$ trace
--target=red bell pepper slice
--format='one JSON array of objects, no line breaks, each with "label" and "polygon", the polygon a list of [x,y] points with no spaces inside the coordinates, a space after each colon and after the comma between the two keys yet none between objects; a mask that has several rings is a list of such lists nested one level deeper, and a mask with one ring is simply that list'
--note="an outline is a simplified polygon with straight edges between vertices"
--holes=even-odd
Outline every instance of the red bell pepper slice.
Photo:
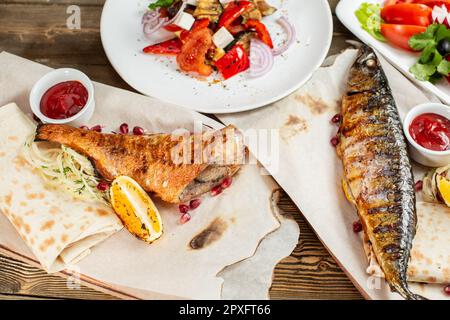
[{"label": "red bell pepper slice", "polygon": [[229,26],[236,20],[245,12],[249,9],[253,7],[253,3],[249,1],[238,1],[236,2],[230,2],[226,7],[219,20],[217,29],[218,28],[219,29],[222,27],[227,27]]},{"label": "red bell pepper slice", "polygon": [[177,25],[175,24],[171,24],[164,26],[164,29],[168,30],[166,31],[175,32],[182,31],[183,29]]},{"label": "red bell pepper slice", "polygon": [[245,50],[245,49],[241,44],[236,45],[221,58],[215,62],[215,65],[225,80],[230,78],[246,70],[250,67],[250,63],[249,58]]},{"label": "red bell pepper slice", "polygon": [[257,34],[259,39],[271,48],[275,47],[274,46],[269,32],[264,24],[258,20],[249,19],[245,25],[245,28],[249,29],[253,29],[255,30]]},{"label": "red bell pepper slice", "polygon": [[181,51],[182,44],[181,40],[177,38],[160,43],[159,44],[151,45],[143,49],[144,54],[145,53],[151,54],[172,55],[178,55]]}]

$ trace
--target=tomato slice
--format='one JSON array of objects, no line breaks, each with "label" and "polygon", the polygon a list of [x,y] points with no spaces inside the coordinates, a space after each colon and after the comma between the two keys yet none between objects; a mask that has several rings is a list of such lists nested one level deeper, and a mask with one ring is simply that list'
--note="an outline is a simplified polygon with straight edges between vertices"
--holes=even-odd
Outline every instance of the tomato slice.
[{"label": "tomato slice", "polygon": [[230,78],[248,69],[250,65],[250,61],[245,49],[241,44],[236,45],[221,58],[215,62],[216,67],[222,75],[225,80]]},{"label": "tomato slice", "polygon": [[178,54],[177,58],[177,62],[181,70],[188,72],[194,72],[204,76],[209,76],[212,72],[212,67],[205,63],[206,59],[206,55],[208,51],[212,44],[212,31],[208,28],[203,28],[196,30],[192,30],[186,37],[183,42],[180,54]]},{"label": "tomato slice", "polygon": [[381,16],[384,21],[389,24],[402,24],[406,25],[429,26],[432,22],[432,9],[427,6],[422,4],[408,3],[399,3],[401,4],[396,4],[385,7],[381,10]]},{"label": "tomato slice", "polygon": [[144,54],[145,53],[151,54],[172,55],[176,55],[180,53],[181,51],[182,44],[181,40],[177,38],[178,39],[174,39],[170,40],[157,44],[149,46],[143,49]]},{"label": "tomato slice", "polygon": [[381,24],[381,32],[384,37],[391,43],[401,48],[408,50],[413,51],[411,47],[409,46],[408,42],[411,37],[417,34],[425,32],[427,28],[422,26],[405,25],[395,24]]}]

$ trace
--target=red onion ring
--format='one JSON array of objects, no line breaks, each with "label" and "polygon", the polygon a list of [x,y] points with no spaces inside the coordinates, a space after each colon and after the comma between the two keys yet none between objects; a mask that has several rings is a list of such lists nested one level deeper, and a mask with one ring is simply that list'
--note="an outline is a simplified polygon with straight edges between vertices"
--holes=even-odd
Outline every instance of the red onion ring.
[{"label": "red onion ring", "polygon": [[295,27],[284,17],[279,18],[277,21],[285,30],[287,34],[287,38],[283,45],[278,48],[274,49],[273,50],[273,55],[276,56],[280,55],[287,51],[293,43],[295,41],[296,37],[297,36]]},{"label": "red onion ring", "polygon": [[271,50],[267,45],[260,41],[255,39],[252,39],[250,47],[250,77],[255,78],[260,77],[268,73],[272,68],[274,64],[274,58],[273,54]]},{"label": "red onion ring", "polygon": [[176,20],[181,14],[187,6],[187,0],[182,0],[182,4],[178,12],[170,21],[167,17],[161,18],[160,12],[159,8],[151,11],[147,11],[143,16],[141,22],[143,25],[143,32],[146,38],[150,39],[153,34],[163,27],[171,24],[176,21]]},{"label": "red onion ring", "polygon": [[143,32],[146,37],[149,37],[165,25],[167,21],[167,18],[159,18],[149,23],[145,23],[143,27]]},{"label": "red onion ring", "polygon": [[159,18],[160,16],[160,12],[158,8],[157,10],[151,11],[146,11],[146,12],[142,17],[141,24],[150,23]]}]

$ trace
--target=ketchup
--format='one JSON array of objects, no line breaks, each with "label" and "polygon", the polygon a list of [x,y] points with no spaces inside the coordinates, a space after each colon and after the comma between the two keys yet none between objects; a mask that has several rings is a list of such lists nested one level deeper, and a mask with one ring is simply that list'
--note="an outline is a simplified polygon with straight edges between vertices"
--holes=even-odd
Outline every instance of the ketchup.
[{"label": "ketchup", "polygon": [[89,96],[87,90],[79,81],[68,81],[57,84],[46,91],[43,96],[40,102],[40,111],[46,116],[53,119],[67,119],[79,113],[86,105]]},{"label": "ketchup", "polygon": [[412,137],[418,144],[427,149],[434,151],[446,151],[450,149],[450,120],[440,115],[432,113],[427,113],[419,116],[414,119],[409,128],[409,132]]}]

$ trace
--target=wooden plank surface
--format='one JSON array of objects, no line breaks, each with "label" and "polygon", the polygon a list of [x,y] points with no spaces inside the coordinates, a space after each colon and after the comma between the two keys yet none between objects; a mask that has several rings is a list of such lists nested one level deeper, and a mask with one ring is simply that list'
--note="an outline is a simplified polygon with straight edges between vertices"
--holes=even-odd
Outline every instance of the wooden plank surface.
[{"label": "wooden plank surface", "polygon": [[[118,75],[108,62],[100,41],[99,23],[104,0],[0,0],[0,51],[6,51],[52,67],[73,67],[81,70],[94,80],[133,91]],[[275,270],[273,285],[270,291],[271,299],[363,299],[317,238],[297,208],[287,196],[283,196],[280,202],[281,209],[295,217],[301,227],[301,237],[298,245],[292,255],[281,262]],[[86,287],[75,290],[68,289],[66,280],[56,276],[47,275],[44,271],[0,254],[0,299],[58,299],[65,298],[88,299],[114,299],[114,297]],[[329,54],[336,54],[347,46],[345,40],[353,37],[349,33],[334,17],[334,31],[332,47]],[[66,28],[67,10],[68,5],[78,5],[81,9],[81,30],[70,30]],[[329,0],[333,12],[338,0]]]}]

